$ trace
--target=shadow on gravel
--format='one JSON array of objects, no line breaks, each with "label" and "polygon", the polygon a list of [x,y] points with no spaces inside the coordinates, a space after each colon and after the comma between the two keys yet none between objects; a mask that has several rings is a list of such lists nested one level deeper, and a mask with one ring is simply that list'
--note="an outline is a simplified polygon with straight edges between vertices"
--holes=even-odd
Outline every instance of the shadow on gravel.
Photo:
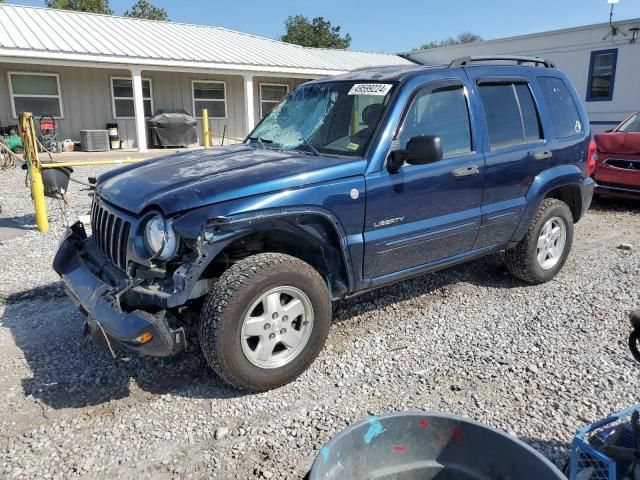
[{"label": "shadow on gravel", "polygon": [[192,343],[187,351],[170,358],[163,359],[133,355],[126,357],[121,353],[115,360],[108,352],[97,347],[87,338],[82,336],[83,315],[77,311],[64,292],[61,282],[4,297],[0,297],[0,304],[4,303],[4,312],[0,320],[0,324],[11,331],[16,345],[22,350],[31,373],[31,378],[23,378],[22,385],[24,395],[31,395],[51,408],[78,408],[105,403],[114,400],[130,397],[133,402],[146,400],[138,389],[151,394],[167,394],[206,399],[239,397],[245,394],[227,386],[208,367],[201,353],[199,345]]},{"label": "shadow on gravel", "polygon": [[[16,344],[23,352],[33,378],[24,378],[22,387],[25,395],[31,395],[52,408],[78,408],[132,396],[132,384],[146,393],[179,395],[204,399],[237,397],[247,395],[228,386],[210,370],[200,350],[195,332],[189,334],[190,349],[174,357],[162,359],[121,352],[115,360],[106,350],[97,347],[80,333],[84,318],[66,296],[61,282],[29,290],[0,299],[5,305],[0,324],[10,330]],[[400,283],[336,304],[334,322],[346,321],[354,316],[398,302],[413,299],[437,290],[440,295],[447,296],[446,287],[465,282],[487,287],[502,288],[518,287],[523,284],[508,274],[498,255]]]},{"label": "shadow on gravel", "polygon": [[619,212],[635,213],[640,214],[640,200],[634,200],[611,197],[599,196],[594,198],[589,210],[600,213]]},{"label": "shadow on gravel", "polygon": [[38,229],[35,225],[35,218],[33,214],[24,215],[19,217],[9,217],[0,215],[0,228],[8,228],[24,230],[29,231],[34,231]]},{"label": "shadow on gravel", "polygon": [[[507,289],[521,287],[525,284],[511,275],[506,268],[502,254],[496,254],[470,262],[394,284],[345,300],[337,302],[334,306],[334,323],[347,321],[353,317],[400,302],[414,300],[422,296],[437,293],[444,297],[448,294],[447,287],[453,287],[459,283],[469,283],[481,287]],[[419,302],[418,308],[428,308],[428,298],[427,303]]]},{"label": "shadow on gravel", "polygon": [[564,469],[568,466],[569,456],[570,458],[571,445],[570,443],[557,440],[543,440],[532,437],[520,437],[518,438],[542,454],[559,468],[564,474]]}]

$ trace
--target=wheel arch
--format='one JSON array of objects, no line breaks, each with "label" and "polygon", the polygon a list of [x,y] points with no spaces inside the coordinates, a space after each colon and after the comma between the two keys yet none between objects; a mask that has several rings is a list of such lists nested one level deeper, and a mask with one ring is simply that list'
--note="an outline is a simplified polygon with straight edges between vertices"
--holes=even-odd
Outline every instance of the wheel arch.
[{"label": "wheel arch", "polygon": [[216,278],[234,263],[253,254],[269,252],[287,254],[304,261],[316,269],[325,280],[333,299],[342,298],[353,288],[354,282],[350,256],[346,243],[346,238],[340,223],[331,214],[309,209],[302,211],[293,211],[265,213],[243,217],[235,217],[229,222],[217,222],[214,228],[212,245],[216,245],[215,251],[210,255],[207,265],[202,271],[201,278]]},{"label": "wheel arch", "polygon": [[582,213],[582,196],[580,186],[574,183],[570,183],[553,188],[546,193],[543,199],[548,198],[554,198],[566,203],[570,210],[571,210],[574,223],[578,222],[580,220]]},{"label": "wheel arch", "polygon": [[569,206],[575,224],[581,219],[583,212],[583,198],[581,188],[584,178],[583,173],[577,165],[569,164],[554,167],[544,171],[535,177],[526,195],[527,206],[520,222],[510,241],[515,244],[524,237],[536,212],[545,198],[555,198],[564,202]]}]

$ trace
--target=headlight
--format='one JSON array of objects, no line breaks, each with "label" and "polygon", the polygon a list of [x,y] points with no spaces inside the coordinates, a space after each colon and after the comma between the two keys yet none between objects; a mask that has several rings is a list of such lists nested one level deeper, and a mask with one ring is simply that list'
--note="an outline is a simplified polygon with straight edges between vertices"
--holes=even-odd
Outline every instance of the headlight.
[{"label": "headlight", "polygon": [[157,214],[149,218],[145,225],[144,233],[146,244],[152,254],[154,259],[167,260],[173,257],[177,251],[178,245],[178,240],[169,220],[168,220]]}]

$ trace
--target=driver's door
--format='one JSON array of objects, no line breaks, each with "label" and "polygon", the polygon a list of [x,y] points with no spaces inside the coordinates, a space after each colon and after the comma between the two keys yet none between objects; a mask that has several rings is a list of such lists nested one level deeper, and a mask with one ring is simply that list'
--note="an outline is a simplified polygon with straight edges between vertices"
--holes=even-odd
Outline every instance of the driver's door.
[{"label": "driver's door", "polygon": [[417,165],[404,164],[397,172],[391,173],[386,169],[366,175],[367,201],[364,231],[365,245],[364,278],[375,278],[440,262],[471,250],[480,227],[484,166],[484,158],[472,125],[468,94],[464,80],[433,81],[424,85],[415,93],[405,114],[393,143],[393,149],[404,149],[409,138],[420,135],[435,135],[441,138],[444,158],[431,164]]}]

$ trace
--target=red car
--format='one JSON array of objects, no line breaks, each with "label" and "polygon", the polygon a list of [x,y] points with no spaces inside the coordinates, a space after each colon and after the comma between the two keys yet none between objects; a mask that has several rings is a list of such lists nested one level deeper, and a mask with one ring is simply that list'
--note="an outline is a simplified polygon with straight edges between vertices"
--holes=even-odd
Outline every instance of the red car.
[{"label": "red car", "polygon": [[604,195],[636,199],[640,201],[640,111],[627,118],[611,131],[595,135],[590,147],[591,164],[594,168],[592,176],[596,182],[596,193]]}]

